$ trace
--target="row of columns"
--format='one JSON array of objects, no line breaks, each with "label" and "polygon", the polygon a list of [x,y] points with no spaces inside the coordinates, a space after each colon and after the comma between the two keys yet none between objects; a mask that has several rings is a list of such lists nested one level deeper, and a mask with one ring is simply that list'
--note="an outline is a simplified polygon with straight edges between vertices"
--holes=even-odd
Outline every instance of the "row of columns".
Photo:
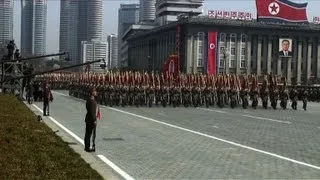
[{"label": "row of columns", "polygon": [[[311,77],[312,73],[312,64],[317,65],[313,68],[317,68],[316,76],[320,78],[320,42],[317,41],[313,44],[318,47],[312,48],[313,41],[301,38],[299,39],[293,39],[296,43],[293,45],[298,46],[297,58],[295,55],[295,51],[293,57],[278,57],[278,55],[272,55],[272,49],[274,53],[278,53],[278,48],[273,47],[277,40],[278,42],[278,38],[273,39],[272,37],[263,37],[259,35],[255,36],[248,37],[247,45],[246,66],[246,73],[249,74],[255,73],[254,74],[272,73],[286,77],[289,84],[292,77],[296,77],[298,84],[301,84],[302,80],[307,80]],[[262,38],[266,44],[266,49],[262,49]],[[294,57],[294,61],[297,61],[295,66],[293,68],[291,65]],[[283,63],[284,66],[282,71],[281,67],[281,61],[285,61]],[[271,64],[275,65],[277,69],[272,69]],[[316,50],[317,52],[312,55],[312,50]],[[263,62],[263,70],[260,68]],[[253,54],[250,53],[253,47]],[[237,73],[239,68],[237,63]],[[301,78],[303,74],[304,79]],[[293,70],[294,74],[291,74]],[[253,64],[253,67],[250,65]]]}]

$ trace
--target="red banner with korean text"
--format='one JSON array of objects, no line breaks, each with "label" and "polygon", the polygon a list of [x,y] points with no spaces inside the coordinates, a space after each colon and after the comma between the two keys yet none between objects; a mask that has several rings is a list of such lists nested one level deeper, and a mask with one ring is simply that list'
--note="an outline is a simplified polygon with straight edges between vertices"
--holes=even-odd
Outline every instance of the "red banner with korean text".
[{"label": "red banner with korean text", "polygon": [[208,49],[207,72],[208,74],[212,75],[216,74],[217,66],[217,32],[213,31],[209,31],[208,34]]}]

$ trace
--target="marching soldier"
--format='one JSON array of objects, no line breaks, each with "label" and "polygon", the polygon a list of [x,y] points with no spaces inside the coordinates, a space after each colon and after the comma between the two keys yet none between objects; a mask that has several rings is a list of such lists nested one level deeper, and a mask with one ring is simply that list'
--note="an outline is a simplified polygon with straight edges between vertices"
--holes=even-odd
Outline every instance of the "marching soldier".
[{"label": "marching soldier", "polygon": [[284,109],[288,108],[287,107],[287,101],[289,97],[289,96],[286,84],[286,80],[287,79],[283,78],[283,85],[279,95],[280,97],[280,106]]},{"label": "marching soldier", "polygon": [[290,92],[290,98],[292,102],[291,106],[293,110],[297,110],[297,106],[298,96],[298,92],[296,88],[294,87],[296,86],[292,87],[291,91]]}]

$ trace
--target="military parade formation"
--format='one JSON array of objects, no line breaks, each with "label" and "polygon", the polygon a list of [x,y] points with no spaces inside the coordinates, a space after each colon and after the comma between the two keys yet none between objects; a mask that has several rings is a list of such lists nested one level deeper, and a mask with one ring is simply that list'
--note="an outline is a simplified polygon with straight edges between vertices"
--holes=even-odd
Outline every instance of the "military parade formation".
[{"label": "military parade formation", "polygon": [[[297,110],[298,106],[298,100],[302,100],[302,107],[305,111],[307,107],[307,101],[311,99],[312,95],[319,98],[319,92],[310,92],[310,88],[298,86],[288,86],[285,78],[280,78],[274,75],[267,75],[260,77],[253,75],[215,75],[193,74],[185,74],[153,73],[125,71],[127,72],[85,73],[68,73],[64,72],[47,74],[35,77],[34,84],[38,84],[44,81],[48,81],[52,89],[69,89],[69,95],[79,98],[84,99],[88,98],[88,89],[91,87],[96,87],[98,94],[97,100],[100,104],[112,107],[115,106],[133,106],[137,107],[168,106],[177,107],[181,106],[188,107],[212,107],[216,106],[221,108],[228,107],[234,108],[240,106],[246,110],[250,105],[254,109],[258,108],[260,101],[263,108],[267,109],[269,105],[274,109],[278,109],[278,103],[282,109],[287,109],[290,100],[292,109]],[[33,85],[33,89],[37,89],[37,85]]]}]

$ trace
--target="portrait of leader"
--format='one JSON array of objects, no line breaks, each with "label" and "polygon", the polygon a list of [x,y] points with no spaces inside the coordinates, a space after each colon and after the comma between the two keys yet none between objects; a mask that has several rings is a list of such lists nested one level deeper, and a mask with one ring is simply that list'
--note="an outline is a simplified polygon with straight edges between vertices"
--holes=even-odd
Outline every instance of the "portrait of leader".
[{"label": "portrait of leader", "polygon": [[279,41],[279,56],[282,57],[292,57],[292,39],[286,38],[280,38]]}]

